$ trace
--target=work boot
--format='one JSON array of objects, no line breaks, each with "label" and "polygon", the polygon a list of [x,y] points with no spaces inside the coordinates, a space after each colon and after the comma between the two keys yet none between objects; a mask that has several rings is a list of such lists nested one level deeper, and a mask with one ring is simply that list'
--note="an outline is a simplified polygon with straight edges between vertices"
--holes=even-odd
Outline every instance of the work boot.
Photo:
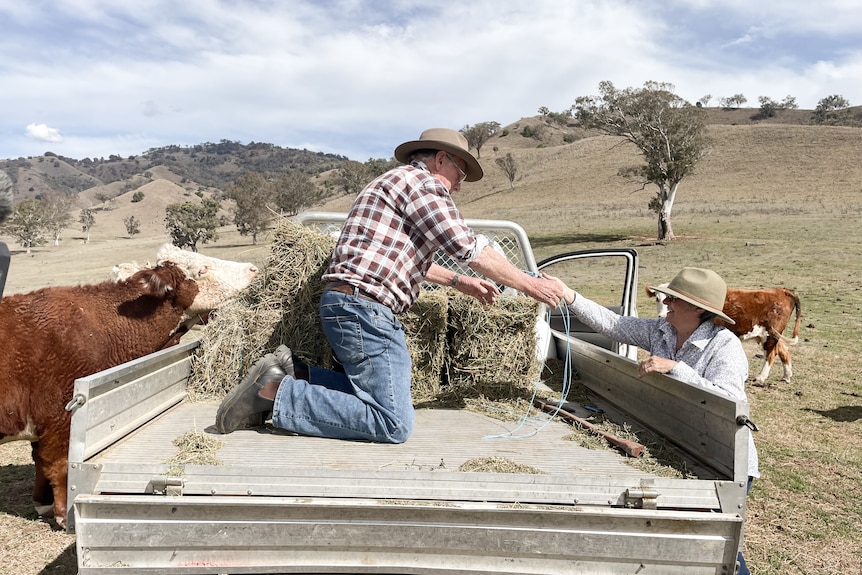
[{"label": "work boot", "polygon": [[274,354],[278,363],[282,368],[286,374],[295,377],[295,369],[292,352],[286,345],[282,344],[275,350]]},{"label": "work boot", "polygon": [[243,380],[229,392],[219,407],[216,417],[216,428],[220,433],[225,434],[233,432],[253,416],[264,415],[273,409],[273,401],[260,396],[259,391],[267,384],[271,382],[280,382],[286,375],[284,368],[279,365],[279,360],[275,354],[267,354],[255,363]]}]

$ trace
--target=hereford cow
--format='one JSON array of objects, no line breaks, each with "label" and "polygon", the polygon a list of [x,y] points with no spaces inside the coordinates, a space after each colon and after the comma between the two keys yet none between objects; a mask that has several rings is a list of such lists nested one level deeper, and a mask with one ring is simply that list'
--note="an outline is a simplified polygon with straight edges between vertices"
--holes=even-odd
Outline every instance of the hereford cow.
[{"label": "hereford cow", "polygon": [[[790,352],[788,345],[795,345],[798,341],[801,318],[800,300],[794,291],[784,288],[753,290],[727,288],[723,312],[737,323],[731,325],[719,318],[715,318],[714,322],[729,329],[742,340],[756,339],[764,350],[764,364],[760,372],[752,382],[756,385],[764,385],[777,355],[782,363],[784,370],[783,381],[790,381],[792,374],[792,368]],[[663,294],[646,287],[647,296],[656,299],[658,316],[664,317],[667,312]],[[795,309],[796,317],[795,324],[791,338],[786,338],[783,333]]]},{"label": "hereford cow", "polygon": [[258,271],[254,265],[221,260],[182,250],[168,244],[160,250],[156,267],[141,269],[126,279],[90,285],[45,288],[23,294],[7,295],[0,303],[0,337],[3,358],[0,369],[0,443],[18,440],[32,441],[36,474],[33,499],[38,511],[51,510],[58,525],[65,526],[66,511],[67,461],[71,414],[64,409],[72,397],[75,378],[92,374],[179,343],[181,336],[196,322],[248,286]]}]

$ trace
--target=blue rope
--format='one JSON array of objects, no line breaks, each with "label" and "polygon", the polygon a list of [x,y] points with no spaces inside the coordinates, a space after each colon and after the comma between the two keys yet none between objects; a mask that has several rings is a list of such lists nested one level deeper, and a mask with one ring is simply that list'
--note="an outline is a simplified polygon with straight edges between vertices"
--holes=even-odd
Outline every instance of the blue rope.
[{"label": "blue rope", "polygon": [[[539,380],[535,382],[530,402],[525,413],[521,416],[515,429],[501,434],[484,436],[483,439],[492,439],[505,438],[520,439],[530,437],[538,433],[553,420],[566,402],[568,394],[571,390],[571,353],[567,345],[564,361],[562,386],[560,399],[556,406],[554,411],[549,413],[541,412],[541,416],[529,416],[537,395]],[[567,336],[570,334],[571,318],[568,307],[561,302],[558,306],[561,311],[564,330]],[[516,435],[523,427],[532,422],[541,422],[540,426],[524,434]],[[548,310],[546,318],[550,326],[551,310]]]}]

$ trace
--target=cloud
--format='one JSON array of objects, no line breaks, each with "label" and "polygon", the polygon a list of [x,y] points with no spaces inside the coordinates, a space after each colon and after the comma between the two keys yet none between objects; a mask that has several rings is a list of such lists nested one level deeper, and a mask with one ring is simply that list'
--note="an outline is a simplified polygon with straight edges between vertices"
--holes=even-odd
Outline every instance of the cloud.
[{"label": "cloud", "polygon": [[394,146],[432,126],[460,127],[490,120],[506,125],[536,114],[540,106],[562,112],[579,96],[593,94],[604,79],[623,89],[652,81],[674,83],[680,96],[692,102],[708,92],[718,97],[744,92],[752,102],[759,96],[795,95],[801,108],[811,108],[827,94],[842,94],[854,103],[860,99],[858,76],[860,52],[857,29],[862,26],[862,12],[852,0],[825,0],[827,8],[802,0],[668,0],[670,5],[622,1],[488,0],[422,2],[418,0],[294,0],[290,2],[213,0],[152,0],[145,9],[140,3],[103,0],[69,0],[58,4],[0,2],[0,19],[6,26],[0,38],[0,85],[15,88],[0,91],[0,108],[16,111],[15,117],[44,119],[48,125],[63,125],[63,136],[44,125],[23,137],[12,115],[0,119],[0,159],[44,152],[44,142],[52,142],[52,151],[74,158],[143,153],[130,146],[192,145],[209,141],[263,142],[343,154],[355,159],[390,156]]},{"label": "cloud", "polygon": [[39,124],[31,123],[26,128],[26,135],[30,138],[39,142],[58,143],[64,141],[58,129],[49,127],[45,124]]}]

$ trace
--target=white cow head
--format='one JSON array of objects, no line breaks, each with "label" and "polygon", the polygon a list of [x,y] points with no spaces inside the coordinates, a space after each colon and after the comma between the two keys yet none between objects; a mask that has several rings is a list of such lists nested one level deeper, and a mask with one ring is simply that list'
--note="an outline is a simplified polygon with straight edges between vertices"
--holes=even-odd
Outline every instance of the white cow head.
[{"label": "white cow head", "polygon": [[[652,290],[648,285],[645,289],[647,296],[656,300],[656,309],[657,317],[666,317],[668,310],[667,306],[664,301],[666,294]],[[665,288],[670,284],[664,283],[655,287]]]},{"label": "white cow head", "polygon": [[169,261],[183,269],[188,277],[197,283],[199,292],[192,305],[186,312],[189,317],[215,309],[247,287],[258,273],[258,269],[254,264],[228,261],[181,249],[169,243],[162,246],[157,255],[157,266]]},{"label": "white cow head", "polygon": [[[186,318],[192,318],[214,310],[248,286],[258,273],[258,268],[250,263],[242,263],[219,259],[179,248],[168,243],[163,245],[157,253],[156,266],[169,262],[174,263],[183,270],[188,278],[195,280],[199,291],[192,305],[186,312]],[[115,265],[112,269],[110,279],[115,282],[124,281],[142,269],[153,267],[149,262],[144,266],[134,262]]]}]

